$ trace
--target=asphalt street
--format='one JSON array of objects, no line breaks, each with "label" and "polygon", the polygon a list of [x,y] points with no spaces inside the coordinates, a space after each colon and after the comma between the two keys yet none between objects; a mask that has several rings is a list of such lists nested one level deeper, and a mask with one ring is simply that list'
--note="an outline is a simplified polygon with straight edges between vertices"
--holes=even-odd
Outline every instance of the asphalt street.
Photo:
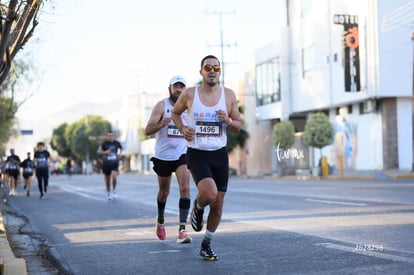
[{"label": "asphalt street", "polygon": [[[198,254],[203,234],[194,232],[189,224],[187,228],[194,241],[190,244],[177,244],[178,196],[177,184],[174,179],[167,205],[167,240],[159,241],[155,236],[155,227],[157,183],[155,176],[120,175],[119,179],[118,198],[108,202],[104,190],[103,175],[92,176],[52,177],[46,199],[39,200],[35,181],[32,188],[32,197],[26,197],[22,187],[17,197],[9,198],[4,206],[6,223],[15,250],[27,259],[28,274],[292,274],[414,274],[414,183],[410,180],[399,179],[369,180],[286,180],[231,177],[226,197],[223,218],[212,244],[219,257],[217,262],[205,262]],[[192,199],[196,194],[196,187],[191,183]]]}]

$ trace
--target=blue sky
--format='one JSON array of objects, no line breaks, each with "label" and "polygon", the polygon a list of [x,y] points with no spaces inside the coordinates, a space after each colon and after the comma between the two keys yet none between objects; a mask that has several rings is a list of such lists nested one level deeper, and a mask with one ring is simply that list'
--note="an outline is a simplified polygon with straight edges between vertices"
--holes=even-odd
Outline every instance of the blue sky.
[{"label": "blue sky", "polygon": [[224,43],[232,46],[224,48],[224,59],[227,64],[225,73],[227,86],[238,80],[241,74],[254,66],[254,50],[276,41],[275,19],[276,0],[241,1],[229,0],[224,1],[156,0],[151,1],[121,0],[53,0],[47,1],[40,18],[40,24],[36,30],[35,36],[24,49],[25,53],[30,53],[42,77],[35,89],[31,98],[26,101],[18,115],[23,120],[39,119],[76,104],[89,101],[106,102],[123,95],[143,91],[167,95],[168,82],[172,75],[184,75],[190,86],[199,80],[199,63],[202,57],[211,53],[221,58],[219,12],[223,13],[222,20]]}]

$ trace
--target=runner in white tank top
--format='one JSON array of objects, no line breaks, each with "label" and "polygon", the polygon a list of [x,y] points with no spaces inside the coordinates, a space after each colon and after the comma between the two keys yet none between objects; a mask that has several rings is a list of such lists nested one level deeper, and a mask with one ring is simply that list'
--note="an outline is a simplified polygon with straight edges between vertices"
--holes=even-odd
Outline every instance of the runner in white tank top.
[{"label": "runner in white tank top", "polygon": [[[179,187],[180,194],[179,203],[179,226],[177,243],[189,243],[193,240],[188,235],[185,228],[191,203],[190,196],[190,186],[189,188],[190,174],[187,165],[187,159],[186,155],[187,145],[180,130],[176,127],[171,118],[171,111],[176,101],[184,90],[186,86],[186,82],[184,78],[180,76],[175,76],[171,78],[168,89],[170,96],[158,102],[154,107],[145,129],[145,135],[156,135],[155,156],[151,158],[153,165],[153,169],[158,177],[159,190],[157,194],[157,211],[158,213],[156,225],[156,235],[159,240],[166,240],[166,234],[164,214],[168,196],[170,191],[172,173],[175,173]],[[187,114],[183,113],[181,118],[185,123],[187,120]]]},{"label": "runner in white tank top", "polygon": [[[186,153],[187,147],[187,143],[184,138],[182,134],[175,125],[172,120],[171,120],[167,126],[163,127],[156,133],[155,156],[158,159],[170,161],[179,159],[181,155]],[[171,119],[171,115],[171,111],[173,107],[168,97],[163,100],[164,104],[164,111],[163,118]],[[183,112],[182,118],[185,123],[187,120],[187,114]]]},{"label": "runner in white tank top", "polygon": [[[227,143],[227,138],[226,131],[227,127],[225,123],[219,120],[216,111],[219,110],[226,110],[226,105],[224,93],[224,87],[221,87],[220,92],[221,94],[218,102],[213,105],[208,105],[202,102],[199,96],[199,86],[196,86],[194,92],[194,97],[192,105],[188,112],[188,120],[195,131],[196,135],[194,141],[188,142],[188,147],[196,149],[211,151],[225,147]],[[185,122],[183,119],[184,125],[185,127]]]},{"label": "runner in white tank top", "polygon": [[[211,248],[210,244],[221,219],[224,197],[227,190],[229,172],[228,153],[226,148],[227,140],[227,128],[238,133],[241,127],[240,115],[236,96],[233,90],[219,86],[219,79],[221,72],[220,63],[216,56],[208,55],[202,59],[200,71],[202,82],[200,86],[188,88],[179,98],[174,106],[172,113],[172,118],[188,142],[187,158],[188,166],[198,189],[190,219],[194,231],[201,231],[204,223],[203,216],[205,206],[209,205],[209,210],[206,229],[199,254],[206,260],[213,261],[218,259],[217,255]],[[188,128],[180,116],[188,109]]]}]

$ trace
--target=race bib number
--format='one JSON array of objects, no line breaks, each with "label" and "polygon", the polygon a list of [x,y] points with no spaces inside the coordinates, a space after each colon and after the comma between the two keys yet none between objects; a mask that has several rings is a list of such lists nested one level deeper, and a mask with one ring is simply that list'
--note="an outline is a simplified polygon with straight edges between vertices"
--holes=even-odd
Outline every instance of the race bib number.
[{"label": "race bib number", "polygon": [[12,170],[18,170],[19,168],[19,166],[14,163],[10,163],[9,165],[9,169]]},{"label": "race bib number", "polygon": [[40,168],[44,168],[48,167],[48,163],[46,158],[39,158],[37,163],[37,167]]},{"label": "race bib number", "polygon": [[25,168],[24,167],[24,172],[27,173],[33,173],[33,169],[29,167]]},{"label": "race bib number", "polygon": [[197,121],[196,124],[196,135],[199,136],[221,136],[222,132],[222,123],[220,122],[207,122]]},{"label": "race bib number", "polygon": [[111,154],[107,155],[107,160],[110,161],[116,161],[117,159],[117,155],[115,154]]},{"label": "race bib number", "polygon": [[181,132],[176,126],[172,125],[168,125],[167,135],[170,139],[171,138],[183,137],[183,134]]}]

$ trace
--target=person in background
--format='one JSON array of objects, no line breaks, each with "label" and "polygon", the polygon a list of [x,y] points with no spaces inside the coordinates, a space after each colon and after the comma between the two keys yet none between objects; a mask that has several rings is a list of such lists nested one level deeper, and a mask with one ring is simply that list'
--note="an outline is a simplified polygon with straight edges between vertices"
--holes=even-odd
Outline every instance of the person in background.
[{"label": "person in background", "polygon": [[[161,240],[166,240],[165,220],[164,215],[167,200],[170,190],[172,175],[174,172],[178,183],[180,195],[178,204],[179,208],[179,226],[177,243],[191,243],[192,238],[188,236],[186,229],[186,224],[191,203],[189,183],[190,179],[190,174],[187,167],[187,161],[186,156],[187,144],[181,133],[175,126],[171,118],[171,111],[180,94],[185,90],[186,82],[184,78],[180,76],[173,76],[168,85],[169,97],[163,99],[156,103],[153,109],[145,129],[146,136],[156,134],[155,156],[150,159],[153,163],[153,169],[157,175],[159,188],[157,195],[157,208],[158,212],[156,230],[157,237]],[[182,116],[186,116],[185,112]]]},{"label": "person in background", "polygon": [[[104,174],[104,178],[107,194],[107,199],[109,200],[117,198],[117,191],[116,193],[118,171],[119,167],[119,158],[122,152],[122,146],[119,141],[115,140],[114,132],[108,132],[106,140],[102,143],[99,152],[98,150],[98,155],[101,156],[102,164],[102,171]],[[112,184],[112,193],[111,190],[111,182]]]},{"label": "person in background", "polygon": [[[213,261],[219,259],[210,244],[219,225],[222,216],[224,197],[227,191],[229,172],[228,152],[226,148],[227,142],[227,129],[237,132],[241,127],[240,115],[236,96],[234,91],[218,84],[221,70],[219,59],[211,54],[201,59],[201,67],[199,72],[202,77],[202,84],[186,89],[178,99],[172,111],[172,118],[175,124],[188,142],[187,161],[194,181],[198,189],[198,193],[194,201],[191,217],[191,225],[195,231],[201,231],[203,227],[203,216],[205,207],[209,206],[209,212],[207,220],[207,226],[199,254],[206,260]],[[188,127],[184,124],[181,115],[187,109],[188,121]]]},{"label": "person in background", "polygon": [[31,158],[31,153],[29,152],[27,152],[27,157],[21,164],[21,166],[23,170],[24,185],[24,189],[26,189],[26,194],[29,198],[30,194],[30,191],[32,179],[34,172],[34,163],[32,159]]},{"label": "person in background", "polygon": [[69,177],[69,179],[72,175],[72,161],[71,157],[68,157],[68,158],[66,162],[65,168],[66,172]]},{"label": "person in background", "polygon": [[40,199],[43,199],[48,187],[49,183],[49,172],[50,154],[45,148],[45,144],[42,142],[38,142],[37,145],[37,149],[34,154],[34,156],[35,174],[38,182],[38,187],[40,194]]},{"label": "person in background", "polygon": [[17,185],[20,175],[20,167],[21,161],[18,155],[15,154],[15,150],[13,148],[11,149],[10,150],[10,154],[7,158],[7,160],[6,160],[8,164],[7,171],[9,178],[9,195],[11,196],[15,196],[16,194],[16,189]]},{"label": "person in background", "polygon": [[7,176],[7,161],[3,161],[3,158],[0,158],[0,181],[1,185],[0,186],[3,187],[5,186],[5,181],[6,183],[8,179]]}]

